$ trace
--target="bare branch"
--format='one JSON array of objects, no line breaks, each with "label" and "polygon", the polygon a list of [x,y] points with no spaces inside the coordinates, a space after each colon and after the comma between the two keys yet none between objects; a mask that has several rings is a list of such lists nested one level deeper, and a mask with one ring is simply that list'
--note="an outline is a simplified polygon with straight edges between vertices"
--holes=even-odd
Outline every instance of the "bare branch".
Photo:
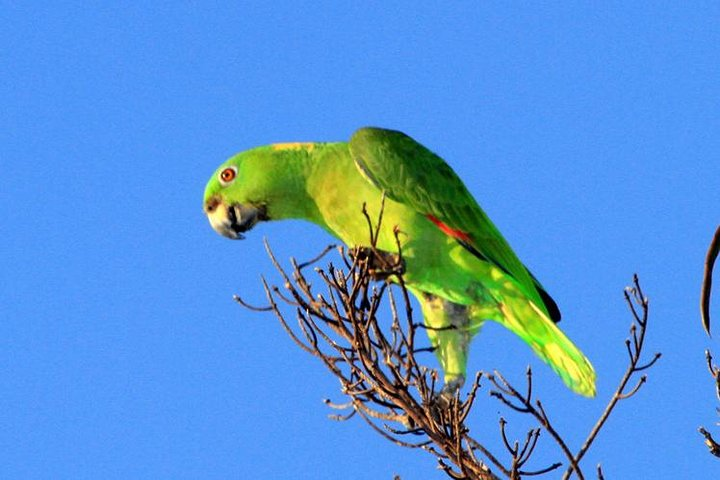
[{"label": "bare branch", "polygon": [[233,295],[233,300],[247,309],[257,312],[262,312],[273,311],[273,307],[269,305],[265,307],[257,307],[250,304],[244,301],[238,294]]},{"label": "bare branch", "polygon": [[602,468],[600,464],[598,464],[597,467],[597,472],[598,480],[604,480],[604,476],[602,470]]},{"label": "bare branch", "polygon": [[[659,358],[659,353],[643,365],[639,363],[645,338],[648,316],[648,301],[641,291],[637,276],[625,295],[633,320],[626,345],[629,366],[610,402],[578,453],[574,454],[553,424],[541,401],[534,398],[533,372],[527,368],[525,388],[516,389],[497,370],[490,374],[477,373],[464,398],[459,390],[453,397],[437,394],[438,372],[422,365],[417,355],[434,349],[416,344],[416,332],[430,327],[414,321],[412,304],[403,277],[405,263],[402,254],[399,230],[394,229],[397,251],[391,252],[377,250],[376,244],[382,222],[382,212],[375,223],[364,207],[363,212],[369,230],[370,246],[351,249],[337,248],[340,269],[329,263],[326,268],[313,268],[324,291],[318,294],[306,277],[304,269],[315,264],[334,247],[328,247],[314,259],[301,263],[292,260],[288,272],[280,265],[266,240],[265,246],[272,263],[282,278],[282,288],[271,286],[263,279],[268,305],[264,307],[251,306],[236,295],[235,300],[241,305],[254,311],[272,311],[293,341],[302,349],[320,360],[339,381],[347,402],[338,404],[325,399],[326,406],[337,412],[328,416],[333,420],[346,421],[357,415],[380,435],[398,446],[422,450],[436,457],[439,467],[451,478],[470,480],[496,480],[498,475],[513,479],[542,475],[559,469],[562,463],[554,462],[545,468],[526,468],[539,445],[541,429],[547,433],[567,461],[566,479],[574,473],[580,480],[584,479],[580,462],[617,403],[634,395],[646,381],[644,374],[631,390],[626,388],[633,374],[651,368]],[[502,456],[493,454],[479,439],[472,437],[466,422],[478,396],[483,376],[493,385],[488,393],[510,409],[533,418],[539,426],[526,431],[519,440],[511,438],[507,420],[500,418],[500,437],[506,451]],[[298,323],[292,328],[282,308],[282,304],[292,307]],[[387,323],[378,318],[384,315],[390,316]],[[602,479],[602,471],[598,466],[598,477]]]},{"label": "bare branch", "polygon": [[[316,269],[326,288],[326,293],[316,295],[301,269],[309,264],[292,262],[292,271],[285,272],[266,243],[271,260],[283,279],[283,289],[266,287],[269,305],[293,340],[306,351],[319,358],[341,382],[343,393],[351,400],[342,406],[326,401],[332,409],[348,409],[348,413],[330,415],[335,420],[346,420],[357,414],[378,433],[395,444],[408,448],[419,448],[434,454],[449,476],[467,479],[497,479],[477,453],[504,475],[510,471],[475,439],[471,438],[465,422],[480,387],[479,374],[464,401],[458,397],[447,405],[441,405],[435,392],[436,372],[421,366],[416,359],[416,353],[430,349],[415,346],[415,334],[419,325],[413,320],[410,300],[402,280],[403,262],[401,252],[394,253],[380,252],[374,247],[351,250],[342,263],[350,266],[347,271],[338,270],[331,265],[326,270]],[[298,334],[290,327],[279,307],[276,299],[296,308]],[[389,328],[382,328],[377,318],[384,298],[389,299],[392,321]],[[402,309],[387,282],[391,276],[400,286]],[[419,438],[417,442],[406,441],[408,435]],[[384,280],[379,285],[373,286],[376,279]]]},{"label": "bare branch", "polygon": [[301,270],[307,267],[316,263],[324,257],[328,253],[336,248],[336,245],[330,244],[319,254],[315,257],[305,262],[299,264],[297,267],[298,270]]},{"label": "bare branch", "polygon": [[[705,354],[707,368],[714,382],[716,396],[720,401],[720,367],[714,364],[712,355],[710,351],[706,349]],[[702,425],[698,430],[705,438],[705,444],[708,448],[711,454],[717,457],[720,457],[720,445],[714,440],[712,436]]]},{"label": "bare branch", "polygon": [[[599,419],[592,429],[586,440],[574,458],[577,464],[581,461],[619,401],[633,396],[646,381],[646,376],[642,375],[636,386],[626,392],[626,387],[635,373],[649,368],[654,365],[662,354],[656,353],[653,359],[643,366],[638,367],[644,344],[649,314],[649,300],[643,293],[637,275],[634,275],[632,286],[625,289],[624,295],[628,306],[633,316],[633,322],[630,328],[630,332],[632,339],[632,349],[630,345],[630,341],[626,340],[629,357],[629,364],[617,388]],[[564,480],[569,478],[572,473],[572,468],[568,468],[563,476]],[[597,471],[601,476],[601,470]],[[641,313],[637,312],[639,307]]]},{"label": "bare branch", "polygon": [[534,471],[527,471],[529,472],[521,471],[520,474],[526,476],[537,476],[542,475],[549,472],[557,469],[563,465],[560,463],[555,463],[543,469],[542,469]]},{"label": "bare branch", "polygon": [[715,383],[715,390],[718,400],[720,400],[720,367],[713,364],[711,352],[708,350],[705,351],[706,361],[707,366],[710,374],[713,378]]},{"label": "bare branch", "polygon": [[716,457],[720,457],[720,445],[715,441],[710,433],[702,427],[697,430],[704,436],[705,440],[705,444],[708,448],[710,453]]},{"label": "bare branch", "polygon": [[708,250],[705,261],[700,300],[701,316],[702,325],[709,337],[710,335],[710,311],[709,313],[712,284],[713,267],[720,250],[720,225],[714,235]]}]

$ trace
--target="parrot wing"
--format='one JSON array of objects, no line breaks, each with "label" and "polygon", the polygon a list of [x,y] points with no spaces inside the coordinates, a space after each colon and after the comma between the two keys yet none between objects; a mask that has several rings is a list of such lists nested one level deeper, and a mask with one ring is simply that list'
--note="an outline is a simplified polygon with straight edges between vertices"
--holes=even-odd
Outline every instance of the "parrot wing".
[{"label": "parrot wing", "polygon": [[492,264],[513,278],[526,296],[545,308],[551,319],[556,322],[560,320],[560,312],[554,301],[518,258],[496,227],[482,210],[459,177],[444,160],[402,132],[370,127],[366,127],[354,132],[349,144],[350,152],[358,168],[365,177],[393,200],[407,205],[424,215],[446,234],[452,237],[478,258]]}]

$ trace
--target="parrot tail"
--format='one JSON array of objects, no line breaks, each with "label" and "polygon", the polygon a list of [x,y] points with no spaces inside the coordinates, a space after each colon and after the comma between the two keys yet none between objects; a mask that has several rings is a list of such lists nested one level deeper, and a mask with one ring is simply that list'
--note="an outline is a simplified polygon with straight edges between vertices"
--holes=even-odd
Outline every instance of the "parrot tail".
[{"label": "parrot tail", "polygon": [[555,324],[542,309],[526,298],[525,297],[507,299],[499,305],[502,315],[496,320],[504,326],[519,336],[532,348],[534,352],[556,372],[570,389],[577,393],[587,397],[594,397],[596,393],[596,374],[590,362],[584,355]]}]

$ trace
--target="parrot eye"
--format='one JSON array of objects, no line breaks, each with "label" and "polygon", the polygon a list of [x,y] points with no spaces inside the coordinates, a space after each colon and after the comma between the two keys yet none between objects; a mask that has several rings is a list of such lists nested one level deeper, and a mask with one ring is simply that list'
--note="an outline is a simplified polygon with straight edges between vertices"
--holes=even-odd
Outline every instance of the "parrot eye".
[{"label": "parrot eye", "polygon": [[220,172],[219,176],[219,180],[222,185],[225,186],[229,185],[236,177],[237,173],[237,168],[233,166],[224,169]]}]

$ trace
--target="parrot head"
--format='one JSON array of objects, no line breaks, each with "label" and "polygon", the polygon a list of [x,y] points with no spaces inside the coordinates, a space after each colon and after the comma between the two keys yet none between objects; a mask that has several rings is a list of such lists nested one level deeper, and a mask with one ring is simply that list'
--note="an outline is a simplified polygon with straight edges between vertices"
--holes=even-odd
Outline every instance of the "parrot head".
[{"label": "parrot head", "polygon": [[244,239],[242,233],[248,231],[260,221],[267,220],[266,207],[262,201],[251,200],[251,189],[242,183],[239,178],[241,164],[238,158],[234,157],[220,167],[211,178],[206,187],[204,198],[204,210],[213,229],[219,234],[230,239]]}]

